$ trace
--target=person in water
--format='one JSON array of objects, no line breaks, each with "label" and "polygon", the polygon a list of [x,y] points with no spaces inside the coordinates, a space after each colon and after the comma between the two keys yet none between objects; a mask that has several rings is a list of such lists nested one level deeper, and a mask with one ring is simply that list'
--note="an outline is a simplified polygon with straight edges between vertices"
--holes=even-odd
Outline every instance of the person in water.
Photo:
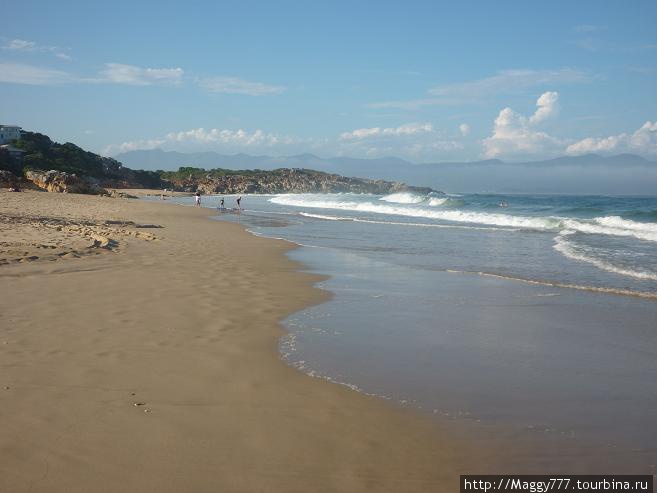
[{"label": "person in water", "polygon": [[198,190],[195,194],[195,205],[198,207],[202,206],[201,205],[201,195],[199,191]]},{"label": "person in water", "polygon": [[225,210],[225,202],[223,197],[222,199],[221,197],[220,204],[219,208],[223,210],[224,208]]},{"label": "person in water", "polygon": [[241,209],[241,199],[242,197],[241,196],[236,199],[237,204],[237,208],[240,209]]}]

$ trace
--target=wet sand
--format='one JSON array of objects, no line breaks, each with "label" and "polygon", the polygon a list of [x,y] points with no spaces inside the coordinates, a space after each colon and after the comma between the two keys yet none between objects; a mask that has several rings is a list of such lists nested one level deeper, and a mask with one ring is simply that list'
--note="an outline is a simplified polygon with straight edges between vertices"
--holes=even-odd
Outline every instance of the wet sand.
[{"label": "wet sand", "polygon": [[20,492],[343,491],[454,491],[461,473],[493,472],[494,453],[475,449],[459,441],[429,419],[339,386],[308,377],[282,363],[277,350],[281,320],[298,309],[327,300],[327,293],[311,287],[318,277],[298,271],[301,266],[285,257],[288,243],[254,237],[235,225],[208,220],[211,210],[116,198],[31,192],[17,194],[0,192],[0,313],[0,491]]}]

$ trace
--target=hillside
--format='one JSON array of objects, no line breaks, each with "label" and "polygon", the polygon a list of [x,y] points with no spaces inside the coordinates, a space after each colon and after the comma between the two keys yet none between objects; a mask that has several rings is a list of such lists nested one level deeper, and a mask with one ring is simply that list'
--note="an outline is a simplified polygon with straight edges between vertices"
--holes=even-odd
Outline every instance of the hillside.
[{"label": "hillside", "polygon": [[[11,172],[18,179],[23,179],[40,188],[50,191],[80,193],[107,193],[105,188],[171,188],[179,191],[213,193],[337,193],[341,192],[364,193],[388,193],[400,191],[432,192],[430,188],[411,187],[399,182],[346,177],[314,170],[281,167],[273,170],[239,170],[220,168],[207,170],[203,168],[181,167],[176,171],[152,171],[134,170],[123,166],[121,162],[86,151],[72,143],[61,144],[52,141],[48,136],[38,133],[24,132],[21,139],[12,144],[25,152],[21,163],[4,152],[0,153],[0,170]],[[237,163],[244,162],[236,159]]]},{"label": "hillside", "polygon": [[13,146],[25,152],[21,163],[4,153],[0,157],[0,169],[10,171],[18,176],[24,176],[30,171],[48,171],[52,170],[76,176],[85,180],[91,184],[101,187],[123,188],[159,187],[161,181],[158,173],[150,171],[137,171],[126,168],[118,161],[112,158],[107,158],[85,150],[72,143],[66,143],[62,144],[54,142],[47,136],[39,133],[29,132],[23,132],[21,140],[14,141]]},{"label": "hillside", "polygon": [[201,191],[205,193],[223,193],[227,194],[252,193],[361,193],[384,194],[405,191],[412,191],[424,194],[432,192],[432,188],[408,186],[404,183],[369,179],[344,177],[340,175],[311,170],[283,168],[268,171],[260,170],[241,170],[215,169],[207,171],[197,168],[184,167],[175,172],[162,172],[160,176],[176,190],[185,191]]}]

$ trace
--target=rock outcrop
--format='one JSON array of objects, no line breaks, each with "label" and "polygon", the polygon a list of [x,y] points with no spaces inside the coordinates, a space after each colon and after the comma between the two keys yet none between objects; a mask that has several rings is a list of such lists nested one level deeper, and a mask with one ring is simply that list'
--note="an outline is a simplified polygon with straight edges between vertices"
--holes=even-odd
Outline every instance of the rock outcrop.
[{"label": "rock outcrop", "polygon": [[25,170],[25,178],[33,183],[40,188],[52,192],[91,194],[96,194],[101,195],[108,194],[108,192],[93,182],[65,172],[52,170],[48,171],[34,170]]},{"label": "rock outcrop", "polygon": [[178,191],[212,193],[238,194],[245,193],[265,194],[292,193],[359,193],[386,194],[398,192],[414,192],[420,194],[425,194],[435,191],[430,188],[409,186],[404,183],[348,177],[311,170],[282,168],[277,170],[269,171],[252,170],[217,174],[209,173],[203,177],[190,177],[171,181],[173,188]]}]

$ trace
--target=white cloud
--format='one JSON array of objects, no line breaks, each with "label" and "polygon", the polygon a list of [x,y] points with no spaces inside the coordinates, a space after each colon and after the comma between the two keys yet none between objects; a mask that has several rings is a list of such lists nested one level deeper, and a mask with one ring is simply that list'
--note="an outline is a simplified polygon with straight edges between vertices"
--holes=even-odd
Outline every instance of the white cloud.
[{"label": "white cloud", "polygon": [[35,42],[16,38],[7,41],[3,47],[4,50],[27,52],[48,52],[61,59],[69,61],[72,59],[69,55],[65,53],[65,49],[55,46],[51,46],[39,45]]},{"label": "white cloud", "polygon": [[166,143],[166,139],[151,139],[147,140],[141,140],[124,142],[120,144],[113,144],[105,147],[102,152],[103,155],[110,155],[137,150],[148,150],[157,148]]},{"label": "white cloud", "polygon": [[443,134],[430,123],[416,123],[403,124],[397,127],[379,127],[363,128],[341,133],[336,144],[339,155],[363,156],[370,157],[397,155],[411,157],[415,159],[433,159],[437,155],[463,148],[463,144]]},{"label": "white cloud", "polygon": [[83,77],[64,71],[52,69],[21,63],[0,63],[0,82],[33,85],[54,85],[76,83],[98,83],[121,84],[144,86],[155,84],[179,84],[182,80],[183,73],[182,69],[161,69],[143,68],[127,65],[111,63],[106,65],[106,69],[94,77]]},{"label": "white cloud", "polygon": [[287,137],[280,137],[271,133],[266,133],[262,130],[258,129],[251,133],[241,129],[236,130],[220,129],[215,128],[207,130],[203,128],[199,128],[181,132],[175,132],[167,134],[166,139],[169,142],[180,142],[211,143],[226,144],[249,147],[254,146],[272,146],[281,143],[291,143],[291,138]]},{"label": "white cloud", "polygon": [[553,116],[557,113],[558,109],[557,102],[558,104],[558,93],[551,91],[542,94],[538,99],[536,104],[538,108],[534,114],[530,118],[530,124],[537,124]]},{"label": "white cloud", "polygon": [[282,86],[269,85],[264,83],[247,81],[236,77],[213,77],[199,80],[199,85],[209,91],[214,93],[235,94],[254,96],[259,96],[282,93],[286,88]]},{"label": "white cloud", "polygon": [[134,150],[184,146],[196,148],[219,148],[225,150],[271,148],[275,146],[286,146],[303,141],[294,137],[264,132],[261,128],[251,132],[241,129],[236,130],[212,128],[212,129],[197,128],[185,131],[171,132],[161,138],[123,142],[124,143],[107,146],[102,152],[106,155],[115,154]]},{"label": "white cloud", "polygon": [[75,77],[68,73],[63,71],[43,68],[21,63],[0,63],[0,82],[31,85],[55,85],[69,83],[78,81]]},{"label": "white cloud", "polygon": [[462,137],[465,137],[469,135],[471,128],[469,127],[471,126],[466,123],[463,123],[459,125],[459,130],[461,134]]},{"label": "white cloud", "polygon": [[350,132],[345,132],[340,135],[340,140],[347,141],[361,140],[374,137],[383,137],[406,136],[433,132],[433,126],[429,123],[408,123],[398,127],[386,128],[382,128],[378,127],[357,129]]},{"label": "white cloud", "polygon": [[486,97],[515,92],[520,90],[549,85],[591,82],[595,77],[586,72],[571,68],[562,68],[554,70],[541,70],[519,69],[501,71],[492,76],[480,79],[453,84],[440,85],[427,90],[432,97],[419,99],[377,102],[365,105],[370,108],[395,108],[409,110],[415,110],[426,106],[449,105],[455,105],[478,101]]},{"label": "white cloud", "polygon": [[420,159],[434,159],[435,155],[440,155],[464,148],[462,142],[444,136],[429,123],[410,123],[396,127],[382,128],[381,127],[358,129],[351,132],[345,132],[333,138],[301,138],[269,132],[259,129],[252,131],[241,129],[198,128],[176,132],[171,132],[161,137],[152,139],[129,141],[108,146],[102,151],[106,156],[134,150],[160,148],[171,150],[190,150],[210,149],[225,153],[240,152],[274,154],[309,152],[316,152],[327,155],[344,155],[360,157],[371,157],[397,155]]},{"label": "white cloud", "polygon": [[557,114],[558,106],[558,94],[554,92],[546,92],[539,97],[536,103],[537,109],[533,115],[526,117],[515,112],[510,108],[503,109],[496,118],[492,135],[483,141],[484,156],[490,158],[501,157],[530,156],[542,158],[560,154],[577,155],[589,153],[616,154],[625,152],[653,156],[657,156],[657,122],[647,121],[633,133],[623,133],[602,137],[588,137],[576,142],[568,139],[557,138],[537,129],[540,124]]},{"label": "white cloud", "polygon": [[601,138],[591,137],[583,139],[570,145],[566,149],[566,153],[573,155],[589,153],[608,153],[635,152],[640,154],[657,155],[657,121],[654,122],[648,121],[632,134],[623,133]]},{"label": "white cloud", "polygon": [[8,50],[25,51],[34,51],[38,48],[35,42],[28,41],[20,39],[13,39],[8,42],[5,46]]},{"label": "white cloud", "polygon": [[179,68],[144,68],[136,66],[116,63],[107,63],[104,70],[101,73],[101,82],[107,82],[121,84],[145,86],[155,84],[171,84],[175,85],[181,83],[184,73],[183,69]]},{"label": "white cloud", "polygon": [[506,93],[541,85],[586,82],[590,80],[591,76],[584,72],[569,68],[554,70],[529,70],[525,69],[500,71],[496,75],[478,80],[448,85],[437,86],[429,90],[430,94],[437,96],[461,97],[468,98],[488,96]]},{"label": "white cloud", "polygon": [[505,157],[511,157],[519,155],[544,157],[559,152],[563,147],[562,141],[534,128],[536,126],[555,114],[559,95],[555,92],[546,92],[539,97],[536,104],[538,108],[535,113],[528,118],[515,112],[510,108],[504,108],[499,114],[495,121],[492,136],[483,140],[484,156],[488,158]]}]

